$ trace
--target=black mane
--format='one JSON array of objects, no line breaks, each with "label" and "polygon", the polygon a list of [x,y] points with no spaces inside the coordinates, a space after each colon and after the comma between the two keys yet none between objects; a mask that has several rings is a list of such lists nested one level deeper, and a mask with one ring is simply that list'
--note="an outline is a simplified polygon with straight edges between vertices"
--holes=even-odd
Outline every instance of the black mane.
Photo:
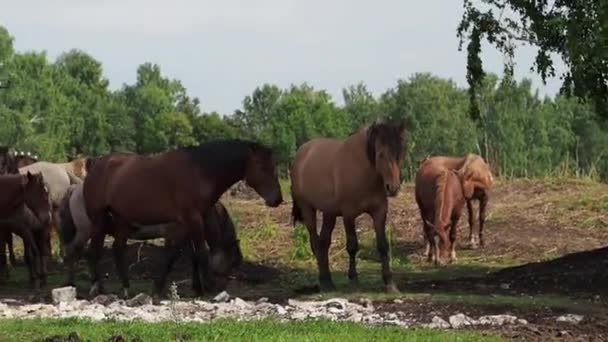
[{"label": "black mane", "polygon": [[399,123],[376,122],[368,127],[367,132],[367,141],[366,150],[368,159],[371,165],[375,166],[376,154],[376,149],[375,145],[376,141],[380,142],[383,145],[387,146],[393,158],[399,161],[404,149],[404,143],[399,130]]},{"label": "black mane", "polygon": [[193,162],[197,165],[204,174],[210,177],[224,177],[232,173],[242,176],[247,165],[249,152],[259,152],[270,157],[272,153],[271,149],[259,143],[251,141],[236,139],[221,139],[207,142],[196,145],[184,147],[177,149],[188,154]]}]

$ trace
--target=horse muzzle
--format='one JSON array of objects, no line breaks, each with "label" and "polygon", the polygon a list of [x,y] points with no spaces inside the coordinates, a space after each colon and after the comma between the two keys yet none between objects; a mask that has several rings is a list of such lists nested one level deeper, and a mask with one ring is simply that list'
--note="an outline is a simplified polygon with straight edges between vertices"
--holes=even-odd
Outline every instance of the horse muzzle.
[{"label": "horse muzzle", "polygon": [[398,194],[400,190],[400,185],[397,185],[385,184],[385,194],[389,197],[396,197]]}]

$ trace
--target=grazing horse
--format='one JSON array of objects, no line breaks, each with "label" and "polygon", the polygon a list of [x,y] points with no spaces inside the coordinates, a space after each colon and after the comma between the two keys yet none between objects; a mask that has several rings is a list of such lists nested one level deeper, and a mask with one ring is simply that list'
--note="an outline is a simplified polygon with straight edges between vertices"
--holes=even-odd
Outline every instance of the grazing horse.
[{"label": "grazing horse", "polygon": [[[468,154],[463,157],[450,157],[442,156],[428,157],[424,160],[431,160],[451,170],[456,170],[463,178],[470,179],[473,187],[473,191],[466,191],[466,203],[468,212],[469,228],[469,239],[471,247],[476,248],[478,244],[482,247],[486,246],[483,235],[487,207],[489,196],[493,183],[493,176],[489,166],[481,156],[474,154]],[[478,242],[473,235],[474,221],[473,208],[472,201],[476,199],[479,203],[479,214],[478,218],[479,222],[478,237]],[[429,243],[427,240],[427,248]]]},{"label": "grazing horse", "polygon": [[254,142],[233,139],[211,141],[195,146],[184,147],[151,156],[144,156],[128,153],[116,153],[97,158],[92,165],[84,182],[83,194],[87,214],[93,224],[88,253],[92,277],[91,297],[102,290],[98,264],[101,254],[105,235],[110,234],[115,238],[112,248],[123,290],[123,296],[128,297],[129,282],[124,254],[127,240],[134,225],[152,225],[176,222],[172,232],[174,245],[168,252],[166,263],[161,270],[161,275],[155,282],[155,295],[160,295],[163,291],[166,279],[179,250],[185,241],[191,239],[202,266],[203,278],[208,284],[211,280],[208,271],[208,259],[207,250],[202,244],[206,239],[203,216],[230,186],[242,179],[258,193],[269,207],[276,207],[283,201],[271,148]]},{"label": "grazing horse", "polygon": [[[290,174],[293,203],[292,214],[294,224],[299,221],[305,224],[309,232],[311,248],[317,260],[321,290],[331,290],[335,288],[329,270],[328,252],[337,216],[343,217],[347,240],[347,249],[350,261],[348,275],[352,286],[357,286],[356,256],[358,245],[355,227],[355,219],[364,212],[373,218],[377,247],[381,258],[383,278],[387,291],[397,292],[389,265],[388,246],[385,231],[385,225],[388,208],[388,197],[397,196],[401,186],[400,165],[404,152],[405,128],[404,121],[397,124],[379,121],[359,130],[344,139],[319,138],[308,141],[297,150]],[[321,232],[317,235],[316,210],[323,212],[323,222]]]},{"label": "grazing horse", "polygon": [[[45,274],[42,269],[43,263],[42,256],[38,248],[36,235],[44,234],[40,226],[48,225],[50,218],[50,206],[48,190],[41,174],[28,173],[24,175],[8,175],[0,176],[0,213],[1,227],[19,235],[24,240],[25,257],[30,273],[30,283],[35,289],[46,284]],[[9,234],[0,234],[0,267],[4,268],[6,264],[5,243],[5,237]]]},{"label": "grazing horse", "polygon": [[445,265],[449,256],[450,261],[456,261],[455,244],[457,229],[457,224],[462,214],[465,202],[465,192],[473,190],[470,178],[461,178],[456,172],[445,167],[432,159],[426,159],[416,172],[415,187],[415,198],[420,211],[423,224],[423,233],[427,242],[425,253],[429,262],[434,258],[436,264]]},{"label": "grazing horse", "polygon": [[[64,262],[68,268],[67,285],[75,285],[75,263],[80,257],[91,236],[92,224],[87,215],[83,198],[83,184],[77,184],[70,187],[59,209],[59,230],[64,253]],[[230,272],[239,267],[242,260],[242,256],[236,234],[236,230],[228,212],[222,203],[218,201],[204,217],[203,225],[210,250],[210,264],[212,272],[218,278],[227,281]],[[173,224],[161,224],[159,225],[130,227],[131,231],[128,239],[144,240],[164,238],[166,249],[171,245],[170,234],[175,228]],[[198,296],[202,294],[202,287],[199,274],[198,261],[192,252],[192,287]]]}]

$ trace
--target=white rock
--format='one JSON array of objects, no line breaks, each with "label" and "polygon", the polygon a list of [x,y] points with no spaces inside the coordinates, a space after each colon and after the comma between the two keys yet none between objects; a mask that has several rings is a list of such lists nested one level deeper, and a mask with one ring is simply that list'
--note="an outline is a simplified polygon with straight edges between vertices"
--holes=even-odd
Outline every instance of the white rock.
[{"label": "white rock", "polygon": [[583,320],[584,316],[575,314],[567,314],[565,315],[560,316],[555,320],[558,322],[569,323],[573,324],[577,324],[581,322]]},{"label": "white rock", "polygon": [[277,314],[282,315],[280,316],[287,315],[288,312],[287,311],[284,307],[278,304],[277,303],[276,308]]},{"label": "white rock", "polygon": [[230,296],[226,291],[222,291],[222,292],[215,296],[213,299],[214,302],[220,302],[224,303],[229,301],[230,300]]},{"label": "white rock", "polygon": [[139,293],[139,294],[132,298],[128,300],[127,300],[126,304],[131,307],[146,305],[151,305],[153,302],[153,298],[148,295],[144,293]]},{"label": "white rock", "polygon": [[445,329],[450,328],[450,323],[449,323],[440,317],[438,316],[434,316],[430,324],[429,324],[424,325],[429,328],[438,328]]},{"label": "white rock", "polygon": [[362,314],[358,312],[355,312],[350,315],[350,316],[346,318],[346,320],[354,322],[361,322],[363,319],[363,314]]},{"label": "white rock", "polygon": [[459,327],[472,325],[476,323],[473,319],[461,313],[455,315],[453,315],[449,317],[449,322],[453,329],[454,328],[459,328]]},{"label": "white rock", "polygon": [[246,301],[238,297],[237,296],[234,300],[234,305],[242,309],[252,309],[254,306]]},{"label": "white rock", "polygon": [[259,298],[256,302],[257,304],[266,303],[270,300],[266,297],[263,297]]},{"label": "white rock", "polygon": [[501,326],[507,324],[513,324],[517,323],[517,317],[510,315],[485,315],[487,316],[483,316],[479,317],[478,322],[479,324],[486,325]]},{"label": "white rock", "polygon": [[399,299],[395,299],[392,301],[396,304],[403,304],[404,302],[403,300]]},{"label": "white rock", "polygon": [[69,286],[65,287],[52,289],[52,298],[54,303],[57,304],[61,302],[71,302],[75,300],[76,300],[76,288],[72,286]]}]

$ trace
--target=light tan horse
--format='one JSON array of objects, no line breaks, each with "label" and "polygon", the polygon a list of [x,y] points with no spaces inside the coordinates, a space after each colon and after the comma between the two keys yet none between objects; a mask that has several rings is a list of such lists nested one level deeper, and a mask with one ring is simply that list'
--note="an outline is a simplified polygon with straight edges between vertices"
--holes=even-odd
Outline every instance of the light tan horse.
[{"label": "light tan horse", "polygon": [[448,261],[448,256],[450,262],[455,261],[456,257],[455,247],[456,247],[457,224],[462,214],[465,202],[465,191],[472,191],[471,178],[459,177],[456,171],[448,169],[436,160],[426,159],[417,170],[415,181],[415,198],[418,205],[423,223],[423,231],[426,243],[426,254],[429,262],[434,258],[436,264],[445,265]]},{"label": "light tan horse", "polygon": [[[465,190],[466,203],[468,212],[469,228],[469,238],[471,247],[476,248],[478,244],[483,247],[485,244],[483,233],[486,215],[486,210],[489,199],[489,194],[492,188],[494,179],[489,166],[481,156],[474,154],[468,154],[462,157],[437,156],[431,157],[427,157],[423,162],[430,160],[451,170],[456,170],[461,179],[470,179],[470,188]],[[474,219],[472,201],[476,199],[479,203],[479,220],[478,241],[476,241],[473,233],[474,223]],[[426,241],[428,250],[429,247],[429,241]]]},{"label": "light tan horse", "polygon": [[[388,208],[387,197],[396,196],[400,188],[400,164],[404,155],[405,126],[403,122],[396,124],[384,122],[376,122],[368,127],[362,128],[345,139],[318,138],[308,141],[297,150],[290,174],[293,203],[292,214],[294,224],[300,220],[305,224],[309,232],[311,248],[316,257],[319,271],[320,286],[322,290],[331,290],[335,288],[329,270],[328,252],[337,216],[342,216],[347,236],[347,249],[350,261],[348,275],[352,286],[357,286],[356,256],[358,245],[355,227],[355,219],[365,212],[373,218],[378,252],[381,258],[383,279],[387,291],[398,292],[393,280],[389,264],[388,247],[385,231],[385,225]],[[321,232],[317,236],[316,210],[323,212],[323,222]]]}]

